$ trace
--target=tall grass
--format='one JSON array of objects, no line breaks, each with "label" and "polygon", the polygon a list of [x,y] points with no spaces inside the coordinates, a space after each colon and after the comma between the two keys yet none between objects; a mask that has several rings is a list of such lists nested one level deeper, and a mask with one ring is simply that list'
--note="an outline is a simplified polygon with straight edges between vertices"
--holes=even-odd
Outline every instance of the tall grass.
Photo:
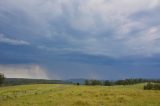
[{"label": "tall grass", "polygon": [[149,91],[147,90],[143,90],[143,88],[144,84],[133,85],[129,86],[108,86],[110,87],[104,86],[79,86],[73,85],[53,84],[38,84],[34,85],[27,85],[19,86],[1,87],[0,90],[0,106],[160,106],[160,91],[153,90]]}]

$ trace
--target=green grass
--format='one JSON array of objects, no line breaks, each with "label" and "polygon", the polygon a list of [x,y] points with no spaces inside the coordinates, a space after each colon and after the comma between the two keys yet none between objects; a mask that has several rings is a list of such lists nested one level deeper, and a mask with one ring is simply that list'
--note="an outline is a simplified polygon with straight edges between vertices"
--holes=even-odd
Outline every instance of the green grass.
[{"label": "green grass", "polygon": [[73,85],[53,84],[36,84],[34,85],[25,85],[17,86],[1,87],[0,90],[0,106],[160,106],[160,91],[152,90],[143,90],[143,84],[134,85],[130,86],[113,86],[109,87],[105,86],[79,86]]}]

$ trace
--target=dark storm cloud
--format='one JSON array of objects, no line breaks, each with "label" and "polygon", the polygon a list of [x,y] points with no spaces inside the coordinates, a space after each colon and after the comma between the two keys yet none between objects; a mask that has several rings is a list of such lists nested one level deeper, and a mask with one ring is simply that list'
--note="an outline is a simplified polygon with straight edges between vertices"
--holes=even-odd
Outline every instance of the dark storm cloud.
[{"label": "dark storm cloud", "polygon": [[[136,0],[132,1],[124,0],[119,1],[115,0],[107,1],[109,0],[88,0],[84,1],[78,0],[27,0],[1,0],[0,3],[0,64],[14,64],[18,65],[25,64],[37,64],[46,68],[45,72],[57,74],[49,77],[62,78],[80,77],[78,76],[84,77],[98,77],[107,78],[109,72],[113,77],[117,75],[118,78],[127,77],[138,77],[148,76],[149,70],[153,69],[153,74],[149,77],[158,77],[158,71],[160,48],[160,23],[159,19],[160,17],[159,12],[160,4],[159,0]],[[124,74],[117,74],[122,72]]]}]

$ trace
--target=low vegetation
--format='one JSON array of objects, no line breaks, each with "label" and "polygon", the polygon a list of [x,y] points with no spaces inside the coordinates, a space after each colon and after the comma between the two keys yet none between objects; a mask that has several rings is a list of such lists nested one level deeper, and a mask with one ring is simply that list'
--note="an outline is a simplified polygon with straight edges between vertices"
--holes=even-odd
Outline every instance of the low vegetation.
[{"label": "low vegetation", "polygon": [[[0,85],[4,85],[0,87],[0,106],[160,106],[160,98],[159,100],[160,94],[160,80],[156,80],[134,79],[129,79],[123,80],[113,81],[105,80],[107,81],[95,80],[86,80],[85,79],[84,84],[78,83],[80,82],[74,83],[64,81],[54,80],[47,80],[19,79],[5,79],[3,74],[0,74]],[[29,85],[22,85],[24,84],[31,84]],[[54,84],[56,83],[62,83],[60,84]],[[11,85],[15,85],[16,86],[11,86]]]},{"label": "low vegetation", "polygon": [[123,86],[120,85],[116,86],[88,86],[82,85],[76,86],[78,85],[57,84],[35,84],[33,85],[22,85],[16,86],[0,87],[0,106],[160,106],[160,98],[159,100],[160,95],[160,91],[158,90],[144,90],[143,88],[144,84],[129,85]]},{"label": "low vegetation", "polygon": [[144,90],[160,90],[160,83],[148,83],[144,86]]}]

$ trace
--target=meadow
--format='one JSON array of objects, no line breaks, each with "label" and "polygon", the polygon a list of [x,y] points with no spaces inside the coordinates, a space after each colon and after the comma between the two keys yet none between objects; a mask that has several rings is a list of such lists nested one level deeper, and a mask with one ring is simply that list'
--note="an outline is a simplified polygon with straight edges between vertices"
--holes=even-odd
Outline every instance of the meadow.
[{"label": "meadow", "polygon": [[77,85],[57,84],[34,84],[30,85],[22,85],[16,86],[0,87],[0,106],[160,106],[160,91],[158,90],[143,90],[143,88],[144,84],[131,85],[121,86],[86,86],[82,85],[78,86]]}]

